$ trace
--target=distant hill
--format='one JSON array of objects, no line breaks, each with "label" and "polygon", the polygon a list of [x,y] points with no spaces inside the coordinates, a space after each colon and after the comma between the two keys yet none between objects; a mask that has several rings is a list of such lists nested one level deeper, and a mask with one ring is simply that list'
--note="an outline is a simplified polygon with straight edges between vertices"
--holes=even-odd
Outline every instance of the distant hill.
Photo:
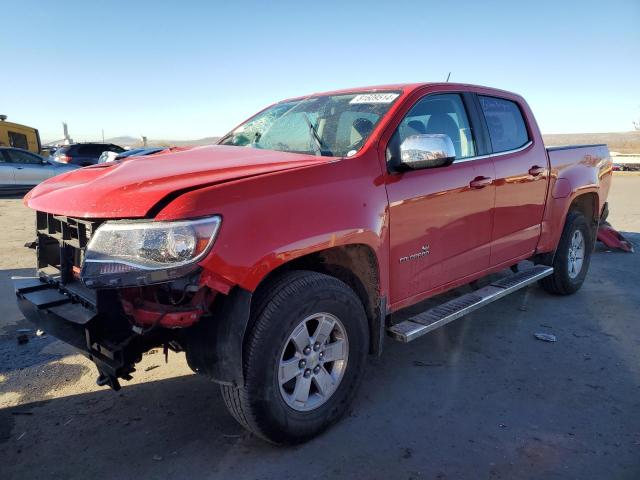
[{"label": "distant hill", "polygon": [[608,145],[610,151],[621,153],[640,153],[640,131],[633,131],[629,132],[595,133],[565,134],[549,134],[543,135],[544,141],[547,146],[556,146],[572,144],[593,144],[604,143]]}]

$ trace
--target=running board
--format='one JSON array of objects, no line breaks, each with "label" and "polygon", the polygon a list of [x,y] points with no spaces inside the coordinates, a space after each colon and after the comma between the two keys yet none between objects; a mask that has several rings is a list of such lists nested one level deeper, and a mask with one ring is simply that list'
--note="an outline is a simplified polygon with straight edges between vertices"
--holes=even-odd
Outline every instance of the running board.
[{"label": "running board", "polygon": [[401,342],[406,343],[414,340],[469,313],[552,274],[554,268],[547,266],[539,265],[500,279],[487,286],[444,303],[396,324],[387,329],[388,335]]}]

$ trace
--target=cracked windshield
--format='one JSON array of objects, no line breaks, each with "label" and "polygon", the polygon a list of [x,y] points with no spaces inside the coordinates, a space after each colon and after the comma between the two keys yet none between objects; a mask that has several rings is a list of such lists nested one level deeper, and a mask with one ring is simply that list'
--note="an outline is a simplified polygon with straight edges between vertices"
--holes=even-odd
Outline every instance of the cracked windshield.
[{"label": "cracked windshield", "polygon": [[364,144],[379,121],[399,96],[400,92],[391,91],[319,96],[276,104],[261,112],[221,139],[220,144],[290,152],[305,153],[326,156],[342,157],[355,155]]}]

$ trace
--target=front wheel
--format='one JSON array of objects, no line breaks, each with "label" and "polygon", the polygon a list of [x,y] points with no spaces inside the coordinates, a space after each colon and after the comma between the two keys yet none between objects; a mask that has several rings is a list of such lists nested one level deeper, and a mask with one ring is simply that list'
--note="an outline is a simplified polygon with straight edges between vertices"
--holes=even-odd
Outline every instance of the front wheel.
[{"label": "front wheel", "polygon": [[315,436],[339,419],[346,411],[354,397],[365,365],[369,336],[367,320],[362,304],[351,288],[336,278],[314,272],[296,271],[284,275],[268,288],[269,292],[254,300],[254,324],[248,335],[244,364],[245,384],[242,388],[222,386],[222,394],[230,413],[246,428],[272,443],[299,443]]},{"label": "front wheel", "polygon": [[578,212],[569,212],[554,258],[553,264],[554,270],[553,274],[540,281],[541,286],[546,290],[555,294],[566,295],[574,293],[581,288],[587,274],[594,245],[592,230],[584,215]]}]

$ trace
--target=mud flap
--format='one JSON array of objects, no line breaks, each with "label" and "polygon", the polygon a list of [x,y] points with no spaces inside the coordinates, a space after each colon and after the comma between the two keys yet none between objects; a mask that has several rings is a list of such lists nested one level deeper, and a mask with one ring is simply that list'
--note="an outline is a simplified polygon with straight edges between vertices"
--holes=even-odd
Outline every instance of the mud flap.
[{"label": "mud flap", "polygon": [[218,383],[240,387],[244,386],[243,363],[243,343],[246,330],[249,322],[252,293],[236,286],[228,296],[218,295],[218,301],[222,302],[214,308],[215,313],[212,317],[205,318],[189,329],[183,341],[188,363],[194,371],[209,376],[214,381]]}]

